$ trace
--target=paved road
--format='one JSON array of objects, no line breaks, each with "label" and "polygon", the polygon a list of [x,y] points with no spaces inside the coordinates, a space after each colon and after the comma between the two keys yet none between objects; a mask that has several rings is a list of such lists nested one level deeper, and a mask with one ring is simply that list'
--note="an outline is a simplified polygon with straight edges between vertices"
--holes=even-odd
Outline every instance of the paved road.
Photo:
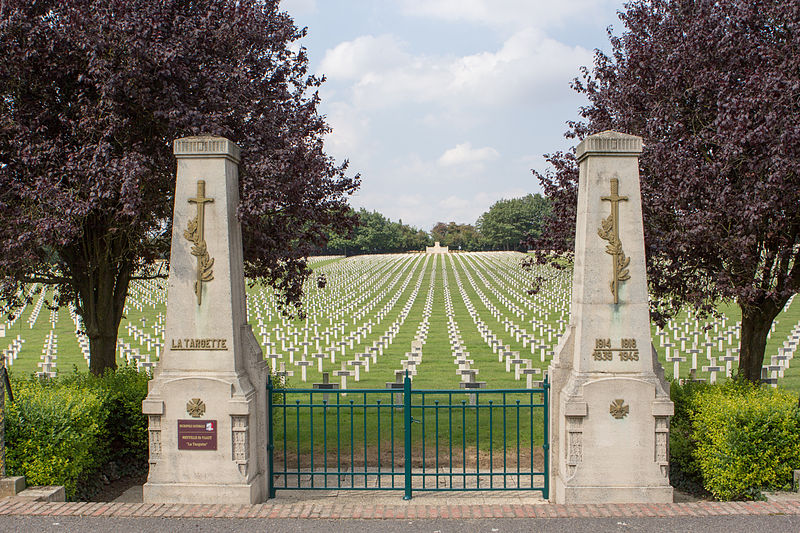
[{"label": "paved road", "polygon": [[434,533],[470,533],[474,532],[501,533],[547,533],[551,532],[580,533],[621,532],[679,532],[718,533],[800,532],[800,515],[770,515],[754,516],[731,515],[708,517],[634,518],[564,518],[542,519],[495,519],[365,520],[343,519],[338,520],[318,519],[232,519],[120,518],[9,516],[0,517],[0,532],[83,533],[113,532],[118,533],[158,532],[191,533],[212,532],[251,533],[255,532],[342,533],[372,532],[403,533],[421,532]]}]

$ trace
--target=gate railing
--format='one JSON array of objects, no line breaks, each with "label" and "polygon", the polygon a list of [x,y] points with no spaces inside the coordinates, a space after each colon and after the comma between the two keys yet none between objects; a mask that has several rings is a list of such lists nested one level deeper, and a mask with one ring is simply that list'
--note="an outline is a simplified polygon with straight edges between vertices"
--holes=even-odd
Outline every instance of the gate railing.
[{"label": "gate railing", "polygon": [[549,384],[546,379],[539,388],[523,389],[414,390],[410,378],[405,377],[402,389],[315,389],[279,388],[268,382],[268,453],[270,473],[269,488],[270,498],[279,490],[404,490],[404,499],[410,499],[414,491],[472,491],[525,490],[540,491],[545,499],[549,497],[548,474],[548,416]]}]

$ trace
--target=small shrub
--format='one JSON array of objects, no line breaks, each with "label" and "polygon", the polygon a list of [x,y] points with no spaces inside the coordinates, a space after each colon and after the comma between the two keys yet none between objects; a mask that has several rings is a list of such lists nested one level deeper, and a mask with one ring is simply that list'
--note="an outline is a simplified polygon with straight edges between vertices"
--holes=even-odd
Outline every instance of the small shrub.
[{"label": "small shrub", "polygon": [[103,407],[106,412],[107,444],[109,451],[109,459],[122,464],[135,463],[141,465],[146,464],[148,443],[147,430],[147,418],[142,412],[142,402],[147,394],[149,376],[144,372],[137,371],[134,367],[126,366],[118,368],[116,372],[106,372],[101,378],[87,373],[76,373],[65,378],[64,385],[72,384],[80,389],[92,391],[102,397]]},{"label": "small shrub", "polygon": [[[683,401],[691,426],[690,435],[687,439],[675,438],[679,448],[672,454],[690,474],[698,470],[705,489],[721,500],[744,499],[759,499],[763,489],[785,489],[790,487],[793,469],[800,468],[800,418],[796,396],[785,391],[734,380],[723,385],[700,387],[687,393],[678,403]],[[683,444],[694,448],[689,455]],[[678,421],[678,433],[686,430]],[[690,454],[694,460],[687,459]]]},{"label": "small shrub", "polygon": [[64,485],[67,498],[74,498],[78,485],[89,473],[97,470],[107,458],[106,448],[104,444],[105,420],[102,398],[93,392],[79,390],[37,380],[16,381],[13,387],[15,402],[7,406],[6,427],[6,455],[8,472],[15,475],[24,475],[29,485]]},{"label": "small shrub", "polygon": [[147,393],[148,374],[124,367],[100,377],[76,372],[53,379],[14,379],[12,383],[15,402],[7,405],[6,425],[7,466],[10,473],[25,476],[28,484],[51,485],[64,485],[68,499],[90,495],[99,485],[95,479],[97,472],[106,464],[113,461],[121,474],[132,474],[143,470],[146,465],[147,449],[147,421],[141,410],[141,404]]},{"label": "small shrub", "polygon": [[704,492],[701,471],[695,455],[697,444],[692,422],[691,415],[695,406],[697,396],[710,387],[704,382],[691,382],[681,385],[676,381],[671,382],[671,398],[674,404],[674,414],[670,423],[670,481],[673,486],[687,492],[699,494]]}]

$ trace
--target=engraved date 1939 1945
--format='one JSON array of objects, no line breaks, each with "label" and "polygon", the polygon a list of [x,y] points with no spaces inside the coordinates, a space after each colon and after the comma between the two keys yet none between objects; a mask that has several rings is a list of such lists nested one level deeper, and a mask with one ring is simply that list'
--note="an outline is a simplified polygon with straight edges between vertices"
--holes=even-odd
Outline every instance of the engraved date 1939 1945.
[{"label": "engraved date 1939 1945", "polygon": [[621,348],[612,348],[610,339],[598,338],[596,341],[595,348],[593,352],[593,359],[596,361],[610,361],[614,360],[614,352],[616,352],[620,361],[639,361],[639,354],[635,339],[627,338],[621,339]]}]

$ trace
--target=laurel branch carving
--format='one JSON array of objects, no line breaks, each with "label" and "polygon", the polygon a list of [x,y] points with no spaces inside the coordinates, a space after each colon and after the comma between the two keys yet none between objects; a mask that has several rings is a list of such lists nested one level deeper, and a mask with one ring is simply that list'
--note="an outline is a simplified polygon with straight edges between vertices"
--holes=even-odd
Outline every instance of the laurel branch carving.
[{"label": "laurel branch carving", "polygon": [[616,295],[619,282],[625,281],[630,279],[630,273],[628,268],[630,263],[630,258],[626,256],[623,250],[621,241],[616,234],[614,217],[613,214],[601,221],[601,226],[598,230],[599,237],[609,242],[605,251],[614,258],[614,275],[610,285],[611,292]]},{"label": "laurel branch carving", "polygon": [[208,253],[206,241],[200,237],[198,221],[198,216],[189,221],[187,229],[184,232],[184,237],[192,243],[191,254],[198,258],[198,270],[199,268],[198,278],[194,283],[194,292],[199,295],[201,288],[201,283],[210,281],[214,279],[213,272],[214,259]]}]

